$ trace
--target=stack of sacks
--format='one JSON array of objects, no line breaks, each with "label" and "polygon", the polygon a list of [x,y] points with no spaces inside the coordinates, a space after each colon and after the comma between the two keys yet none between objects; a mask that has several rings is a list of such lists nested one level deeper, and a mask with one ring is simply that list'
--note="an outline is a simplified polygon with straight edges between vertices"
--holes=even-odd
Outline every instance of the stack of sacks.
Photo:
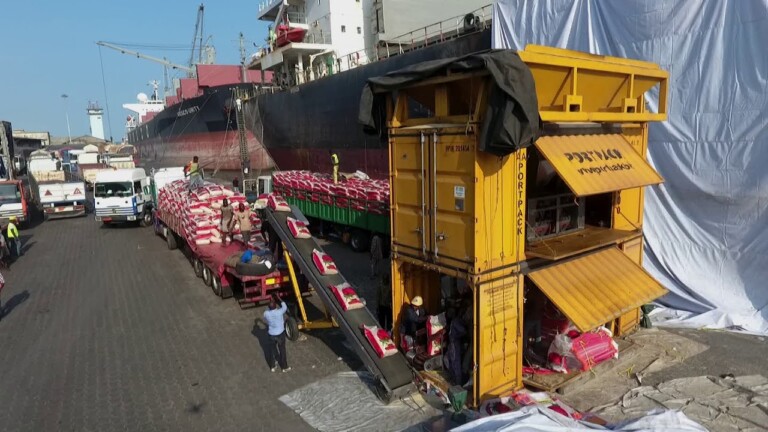
[{"label": "stack of sacks", "polygon": [[350,207],[357,210],[380,214],[387,214],[389,210],[389,185],[387,181],[353,177],[334,185],[331,176],[305,171],[281,171],[273,174],[273,182],[275,190],[285,196],[299,199],[327,204],[333,204],[335,197],[335,205],[342,208]]},{"label": "stack of sacks", "polygon": [[[248,205],[244,195],[211,183],[206,182],[194,192],[188,193],[188,180],[177,180],[167,185],[158,191],[158,210],[174,215],[180,219],[182,225],[180,234],[191,244],[204,245],[222,242],[221,225],[221,207],[223,199],[227,198],[232,207],[237,209],[241,203]],[[251,217],[253,227],[251,232],[260,232],[261,221],[254,212]],[[250,246],[258,248],[264,241],[256,238],[256,242],[249,242]],[[231,233],[237,235],[241,234],[237,223]]]}]

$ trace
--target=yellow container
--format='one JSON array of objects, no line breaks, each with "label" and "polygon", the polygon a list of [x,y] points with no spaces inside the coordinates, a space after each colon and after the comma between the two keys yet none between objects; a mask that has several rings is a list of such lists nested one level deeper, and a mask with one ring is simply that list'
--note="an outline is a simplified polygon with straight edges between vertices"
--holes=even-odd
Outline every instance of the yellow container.
[{"label": "yellow container", "polygon": [[[525,150],[500,158],[477,150],[477,137],[474,125],[428,125],[415,128],[399,128],[391,131],[391,156],[392,250],[401,259],[428,265],[447,274],[460,275],[464,278],[479,276],[492,270],[511,267],[524,259],[523,247],[525,192]],[[514,225],[507,223],[510,215],[517,215]]]},{"label": "yellow container", "polygon": [[[663,181],[645,161],[648,122],[666,120],[667,73],[651,63],[532,46],[518,54],[533,74],[544,131],[535,146],[500,157],[478,150],[480,129],[485,115],[491,80],[486,72],[439,75],[388,93],[388,111],[391,200],[393,311],[396,324],[403,306],[416,296],[421,296],[428,311],[435,313],[441,308],[440,276],[450,276],[466,282],[472,307],[473,404],[522,387],[523,289],[526,279],[535,284],[582,332],[604,324],[622,333],[632,331],[640,320],[639,306],[666,291],[639,267],[642,257],[643,187]],[[604,201],[605,225],[586,225],[572,233],[530,239],[529,204],[529,177],[536,174],[530,160],[546,159],[569,188],[579,205]],[[645,94],[654,87],[659,91],[658,113],[646,110]],[[422,106],[429,116],[411,116],[413,103]]]}]

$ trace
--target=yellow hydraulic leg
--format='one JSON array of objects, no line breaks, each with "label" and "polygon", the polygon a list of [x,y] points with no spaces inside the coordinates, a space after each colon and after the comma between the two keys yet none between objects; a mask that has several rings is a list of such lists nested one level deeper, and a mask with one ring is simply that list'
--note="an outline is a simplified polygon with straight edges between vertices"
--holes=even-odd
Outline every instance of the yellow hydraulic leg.
[{"label": "yellow hydraulic leg", "polygon": [[307,315],[295,270],[293,264],[291,256],[286,247],[283,247],[285,257],[294,292],[299,308],[301,316],[298,324],[299,328],[308,330],[313,329],[320,329],[338,327],[338,325],[329,313],[327,307],[325,309],[325,319],[320,321],[309,321]]}]

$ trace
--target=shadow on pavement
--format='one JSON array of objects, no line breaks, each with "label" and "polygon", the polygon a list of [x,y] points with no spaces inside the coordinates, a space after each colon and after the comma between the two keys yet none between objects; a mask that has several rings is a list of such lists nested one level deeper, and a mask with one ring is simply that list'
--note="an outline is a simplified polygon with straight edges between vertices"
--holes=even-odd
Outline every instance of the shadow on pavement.
[{"label": "shadow on pavement", "polygon": [[205,402],[197,403],[190,402],[187,408],[186,409],[187,412],[191,414],[201,414],[206,404]]},{"label": "shadow on pavement", "polygon": [[32,236],[21,236],[22,240],[22,254],[26,254],[36,243],[35,241],[26,241],[25,237],[28,239]]},{"label": "shadow on pavement", "polygon": [[29,292],[25,289],[23,292],[16,294],[12,297],[6,302],[4,302],[0,308],[0,316],[5,317],[11,313],[15,308],[19,306],[27,300],[30,296]]}]

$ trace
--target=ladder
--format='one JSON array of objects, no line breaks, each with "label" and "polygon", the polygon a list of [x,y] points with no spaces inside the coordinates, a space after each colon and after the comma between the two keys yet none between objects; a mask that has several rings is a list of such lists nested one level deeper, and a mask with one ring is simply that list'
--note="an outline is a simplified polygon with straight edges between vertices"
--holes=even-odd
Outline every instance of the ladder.
[{"label": "ladder", "polygon": [[249,156],[245,123],[244,104],[248,99],[246,92],[237,92],[236,107],[236,118],[240,152],[241,170],[243,177],[243,181],[251,178],[251,173]]}]

